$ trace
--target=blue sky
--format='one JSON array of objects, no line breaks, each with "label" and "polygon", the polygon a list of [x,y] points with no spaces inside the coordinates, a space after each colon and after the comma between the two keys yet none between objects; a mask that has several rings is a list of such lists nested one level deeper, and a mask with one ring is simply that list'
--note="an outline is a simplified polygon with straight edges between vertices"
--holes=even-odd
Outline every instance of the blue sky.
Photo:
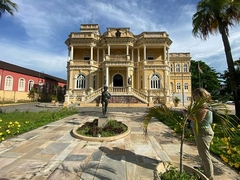
[{"label": "blue sky", "polygon": [[[67,47],[64,43],[70,32],[78,32],[81,24],[94,23],[100,25],[102,35],[105,32],[107,27],[129,27],[134,34],[139,34],[143,31],[166,31],[173,42],[170,48],[170,52],[190,52],[192,59],[203,61],[218,72],[222,72],[227,69],[226,60],[224,52],[222,40],[220,34],[212,36],[206,41],[193,37],[192,32],[192,17],[196,10],[197,0],[105,0],[42,0],[38,1],[34,0],[11,0],[18,4],[18,10],[13,17],[5,12],[0,20],[0,60],[45,73],[65,79],[66,79],[67,51]],[[234,28],[230,29],[230,41],[234,61],[240,58],[240,24]]]}]

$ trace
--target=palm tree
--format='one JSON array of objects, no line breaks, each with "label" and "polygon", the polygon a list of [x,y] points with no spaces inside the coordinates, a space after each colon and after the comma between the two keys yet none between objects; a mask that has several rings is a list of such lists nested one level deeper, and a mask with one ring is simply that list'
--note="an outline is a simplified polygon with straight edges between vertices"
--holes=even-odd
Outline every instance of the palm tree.
[{"label": "palm tree", "polygon": [[[209,100],[203,98],[193,102],[193,100],[187,108],[188,115],[183,118],[183,119],[180,142],[180,157],[179,161],[180,165],[180,171],[182,174],[183,170],[183,152],[184,138],[185,128],[188,120],[190,116],[194,117],[195,121],[196,122],[196,118],[197,119],[196,115],[206,102],[208,102],[209,106],[212,110],[214,118],[214,123],[216,123],[220,124],[225,137],[232,137],[236,136],[236,132],[235,132],[230,129],[235,128],[235,124],[237,124],[236,119],[239,120],[236,116],[233,116],[229,115],[229,110],[225,104],[219,103],[214,103],[213,101],[209,102],[208,101]],[[176,112],[164,105],[161,106],[155,106],[149,109],[148,110],[142,122],[142,127],[144,135],[147,136],[148,132],[148,126],[153,117],[166,117],[173,120],[177,123],[182,121],[182,117],[181,119],[178,112],[178,116],[176,116]],[[198,131],[198,124],[199,123],[195,123],[196,127],[197,133]]]},{"label": "palm tree", "polygon": [[229,28],[240,22],[240,0],[201,0],[197,6],[197,12],[193,16],[193,28],[192,32],[195,37],[199,37],[205,41],[209,36],[209,34],[216,34],[220,32],[225,50],[225,53],[228,66],[229,73],[231,80],[231,87],[232,87],[235,104],[236,116],[240,117],[240,97],[239,92],[240,92],[235,71],[234,64],[232,56],[231,49],[228,37],[229,37]]},{"label": "palm tree", "polygon": [[6,10],[10,15],[14,16],[13,15],[14,10],[17,11],[18,9],[18,8],[17,4],[9,0],[0,0],[0,19],[2,15]]}]

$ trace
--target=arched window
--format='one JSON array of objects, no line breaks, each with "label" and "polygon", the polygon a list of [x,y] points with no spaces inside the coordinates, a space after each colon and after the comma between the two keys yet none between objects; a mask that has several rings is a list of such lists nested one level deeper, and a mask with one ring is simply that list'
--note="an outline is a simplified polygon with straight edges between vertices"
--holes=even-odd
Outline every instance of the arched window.
[{"label": "arched window", "polygon": [[32,80],[30,80],[28,84],[28,91],[30,92],[34,87],[34,81]]},{"label": "arched window", "polygon": [[150,79],[150,84],[151,82],[150,88],[153,89],[160,89],[160,78],[157,74],[153,74]]},{"label": "arched window", "polygon": [[188,72],[188,68],[187,64],[184,64],[183,67],[183,72]]},{"label": "arched window", "polygon": [[7,76],[5,80],[5,86],[4,90],[11,90],[12,92],[13,82],[13,78],[11,76]]},{"label": "arched window", "polygon": [[79,74],[75,80],[75,88],[78,89],[85,89],[86,87],[86,79],[85,75],[81,74]]},{"label": "arched window", "polygon": [[25,91],[25,80],[22,78],[20,78],[18,84],[18,91]]},{"label": "arched window", "polygon": [[175,69],[176,72],[180,72],[180,65],[178,64],[176,64],[176,71]]}]

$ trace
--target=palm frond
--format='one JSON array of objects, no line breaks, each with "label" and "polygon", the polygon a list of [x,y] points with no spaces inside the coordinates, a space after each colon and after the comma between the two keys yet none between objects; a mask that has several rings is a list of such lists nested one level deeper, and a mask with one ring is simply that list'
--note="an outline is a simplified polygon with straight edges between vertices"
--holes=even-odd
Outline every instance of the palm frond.
[{"label": "palm frond", "polygon": [[235,131],[237,123],[237,121],[238,117],[235,115],[230,115],[230,111],[226,105],[221,103],[213,103],[212,105],[211,103],[213,113],[213,117],[214,117],[213,123],[215,123],[220,124],[220,125],[225,137],[231,137],[231,138],[236,135],[236,131]]},{"label": "palm frond", "polygon": [[155,106],[149,109],[146,113],[143,120],[142,125],[143,132],[146,137],[147,133],[147,129],[150,122],[153,117],[158,117],[160,115],[165,116],[169,118],[174,118],[174,115],[172,111],[165,105],[160,105],[162,106]]}]

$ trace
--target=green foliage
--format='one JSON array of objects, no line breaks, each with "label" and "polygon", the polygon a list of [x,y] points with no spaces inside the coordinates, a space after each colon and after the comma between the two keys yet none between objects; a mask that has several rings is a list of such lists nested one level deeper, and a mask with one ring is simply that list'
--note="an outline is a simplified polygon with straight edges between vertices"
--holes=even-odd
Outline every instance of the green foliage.
[{"label": "green foliage", "polygon": [[87,122],[79,128],[78,127],[77,133],[81,135],[92,137],[97,137],[99,136],[104,137],[108,137],[117,135],[123,133],[127,131],[127,126],[122,123],[115,120],[108,120],[107,124],[103,127],[98,127],[98,119],[96,119],[92,121],[94,122]]},{"label": "green foliage", "polygon": [[[170,109],[164,105],[163,106],[155,107],[150,108],[143,120],[142,126],[143,130],[143,132],[146,136],[147,132],[148,125],[153,117],[158,118],[161,122],[165,123],[173,129],[177,134],[181,135],[180,158],[180,164],[181,164],[183,153],[183,147],[182,149],[184,139],[187,133],[187,138],[192,138],[191,133],[190,135],[187,129],[186,131],[186,126],[187,120],[190,116],[194,118],[196,122],[197,118],[196,116],[198,111],[202,108],[204,104],[208,102],[210,108],[211,106],[214,118],[214,123],[218,124],[221,128],[221,135],[218,134],[219,138],[225,137],[229,137],[231,139],[235,139],[234,143],[235,141],[236,143],[237,133],[232,129],[236,129],[236,127],[240,125],[237,124],[237,120],[238,120],[237,116],[231,115],[229,115],[229,111],[225,104],[209,102],[205,99],[202,98],[194,102],[191,102],[189,106],[187,108],[187,112],[188,112],[184,118],[183,119],[183,115],[180,115],[180,112],[175,112]],[[198,132],[198,123],[194,123],[196,124],[196,129]],[[182,172],[182,167],[180,167],[180,172]]]},{"label": "green foliage", "polygon": [[29,111],[23,112],[19,112],[17,111],[9,113],[5,113],[1,114],[0,123],[0,142],[10,137],[12,137],[16,135],[24,133],[42,126],[73,114],[77,114],[77,110],[74,108],[70,108],[64,107],[57,111],[42,111],[35,113],[37,112],[27,112]]},{"label": "green foliage", "polygon": [[13,12],[18,10],[18,8],[17,4],[9,0],[1,0],[0,3],[0,19],[2,15],[2,14],[7,11],[9,14],[13,16]]},{"label": "green foliage", "polygon": [[161,179],[162,180],[197,180],[200,178],[197,175],[189,173],[185,171],[184,170],[181,174],[178,168],[174,166],[172,166],[169,162],[169,166],[168,164],[166,172],[162,173],[159,174],[159,175]]},{"label": "green foliage", "polygon": [[223,43],[227,62],[232,91],[235,103],[235,108],[236,116],[240,117],[240,101],[238,81],[238,77],[235,71],[235,69],[231,49],[230,43],[228,38],[229,34],[229,27],[233,27],[236,24],[240,24],[240,11],[239,13],[240,5],[240,0],[201,0],[197,6],[197,12],[194,14],[192,20],[193,28],[192,32],[195,37],[199,37],[205,40],[209,37],[210,34],[216,34],[220,32]]},{"label": "green foliage", "polygon": [[180,100],[176,95],[174,98],[174,102],[178,104],[180,101]]},{"label": "green foliage", "polygon": [[[218,78],[218,73],[213,69],[208,66],[205,62],[199,61],[191,60],[191,67],[190,69],[191,73],[192,85],[192,89],[195,89],[201,87],[205,88],[207,91],[214,95],[215,95],[219,92],[220,88],[220,82]],[[199,74],[198,65],[198,61],[200,65],[203,72],[202,74]],[[216,98],[214,97],[213,97],[214,99]]]},{"label": "green foliage", "polygon": [[29,97],[33,102],[37,96],[38,92],[37,94],[37,89],[33,88],[29,91],[28,95],[28,99]]}]

